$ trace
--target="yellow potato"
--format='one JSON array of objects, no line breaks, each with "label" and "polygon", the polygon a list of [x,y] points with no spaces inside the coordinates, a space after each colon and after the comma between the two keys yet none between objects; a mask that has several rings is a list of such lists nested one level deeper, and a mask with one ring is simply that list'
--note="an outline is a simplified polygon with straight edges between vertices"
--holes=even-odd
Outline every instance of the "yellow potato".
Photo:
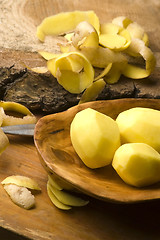
[{"label": "yellow potato", "polygon": [[97,168],[105,166],[111,163],[113,157],[116,150],[120,145],[120,135],[118,127],[115,121],[111,118],[97,111],[90,108],[81,111],[77,113],[71,124],[70,133],[72,144],[75,150],[79,156],[86,166],[90,168]]},{"label": "yellow potato", "polygon": [[119,147],[115,153],[112,164],[113,167],[121,178],[128,184],[138,187],[142,187],[150,185],[160,181],[160,154],[153,148],[147,144],[143,143],[126,143],[128,144],[124,144],[120,147]]},{"label": "yellow potato", "polygon": [[136,107],[137,108],[132,108],[128,110],[121,112],[118,116],[116,120],[117,123],[120,131],[122,143],[133,142],[145,143],[148,144],[154,148],[159,152],[160,152],[160,111],[148,108]]}]

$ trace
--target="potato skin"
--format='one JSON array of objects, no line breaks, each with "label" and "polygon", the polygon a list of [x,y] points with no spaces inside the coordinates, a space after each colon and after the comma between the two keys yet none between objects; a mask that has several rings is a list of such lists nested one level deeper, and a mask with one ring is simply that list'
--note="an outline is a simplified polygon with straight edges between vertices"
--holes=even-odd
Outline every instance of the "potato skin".
[{"label": "potato skin", "polygon": [[97,168],[105,166],[111,163],[113,157],[116,150],[120,145],[120,135],[118,127],[116,122],[111,118],[97,111],[90,108],[86,108],[88,109],[83,110],[76,114],[71,124],[70,131],[71,141],[74,148],[77,153],[86,166],[90,168]]},{"label": "potato skin", "polygon": [[117,123],[120,131],[121,137],[121,142],[124,143],[144,143],[148,144],[154,148],[159,152],[160,152],[160,111],[149,108],[136,107],[125,111],[121,112],[118,116],[116,120]]},{"label": "potato skin", "polygon": [[147,144],[143,143],[126,143],[128,144],[124,144],[120,147],[119,147],[115,153],[112,163],[113,168],[114,168],[123,181],[130,185],[137,187],[142,187],[150,185],[156,183],[160,181],[160,155],[157,151]]}]

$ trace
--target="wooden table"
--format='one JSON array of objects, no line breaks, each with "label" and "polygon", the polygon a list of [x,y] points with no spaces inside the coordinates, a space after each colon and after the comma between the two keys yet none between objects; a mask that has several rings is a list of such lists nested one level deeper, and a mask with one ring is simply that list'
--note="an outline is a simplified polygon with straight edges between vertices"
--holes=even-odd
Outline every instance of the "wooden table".
[{"label": "wooden table", "polygon": [[[10,175],[25,175],[33,178],[37,180],[43,191],[36,195],[36,207],[31,210],[25,210],[13,204],[0,184],[0,239],[25,239],[24,237],[37,240],[83,240],[160,240],[160,235],[159,224],[160,226],[159,201],[150,202],[128,205],[122,205],[104,202],[95,199],[89,198],[90,202],[88,206],[81,208],[74,208],[70,211],[61,211],[54,207],[47,195],[46,189],[47,175],[40,163],[32,138],[17,137],[9,136],[10,141],[10,145],[0,157],[0,181]],[[35,52],[41,46],[34,36],[36,27],[44,17],[63,11],[82,10],[86,10],[93,9],[99,17],[101,22],[109,21],[114,17],[121,15],[125,15],[142,25],[149,34],[150,42],[150,46],[154,52],[157,58],[157,68],[159,68],[160,45],[159,28],[160,15],[160,2],[155,0],[150,1],[148,0],[111,0],[96,0],[82,1],[69,0],[65,1],[61,0],[22,0],[17,0],[13,1],[9,0],[5,0],[1,2],[0,10],[1,21],[0,28],[4,34],[1,34],[0,45],[0,55],[2,60],[0,66],[10,66],[14,64],[17,68],[20,68],[20,61],[25,60],[35,66],[40,64],[42,60],[38,58]],[[19,235],[13,235],[10,231]]]}]

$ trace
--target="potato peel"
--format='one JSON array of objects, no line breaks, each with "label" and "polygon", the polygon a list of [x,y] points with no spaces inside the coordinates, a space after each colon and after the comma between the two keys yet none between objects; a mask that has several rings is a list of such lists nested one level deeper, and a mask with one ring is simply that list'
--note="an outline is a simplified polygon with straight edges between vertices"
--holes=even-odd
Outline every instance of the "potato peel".
[{"label": "potato peel", "polygon": [[[72,93],[80,93],[92,83],[94,79],[94,71],[92,66],[88,60],[83,54],[76,52],[68,52],[70,53],[65,53],[63,54],[59,57],[55,59],[52,59],[47,62],[47,66],[49,70],[57,80],[59,83],[61,85],[67,90]],[[75,58],[75,62],[73,64],[72,58]],[[79,68],[79,72],[77,72],[77,65]]]},{"label": "potato peel", "polygon": [[[21,104],[14,102],[10,102],[0,101],[0,105],[2,118],[3,119],[2,124],[2,126],[16,125],[21,124],[31,124],[36,123],[37,119],[36,118],[29,110],[29,109]],[[17,113],[19,114],[26,115],[21,118],[22,117],[16,117],[6,114],[5,111],[10,111],[17,114]]]},{"label": "potato peel", "polygon": [[83,21],[78,24],[74,31],[74,33],[71,39],[73,46],[77,48],[78,49],[80,49],[84,47],[98,47],[99,43],[99,37],[97,32],[93,26],[87,22],[85,21]]},{"label": "potato peel", "polygon": [[[120,16],[113,19],[112,22],[100,24],[97,15],[92,11],[76,11],[72,12],[61,13],[44,19],[37,29],[38,38],[42,41],[44,41],[46,35],[55,35],[64,34],[65,43],[60,45],[61,54],[47,53],[44,50],[38,53],[47,60],[47,66],[50,72],[67,91],[78,94],[82,92],[93,84],[94,74],[94,67],[102,68],[104,69],[100,75],[95,80],[99,79],[106,75],[105,81],[109,84],[116,83],[120,78],[121,74],[134,79],[139,79],[147,77],[153,72],[156,64],[156,60],[152,52],[148,46],[149,42],[148,35],[140,25],[125,16]],[[130,56],[135,57],[142,57],[145,61],[145,68],[141,68],[129,62]],[[78,59],[78,57],[71,59],[70,54],[78,55],[88,61],[88,63],[83,65]],[[109,64],[113,66],[109,69]],[[85,68],[86,64],[89,66]]]},{"label": "potato peel", "polygon": [[51,184],[50,186],[49,182],[47,182],[47,192],[50,199],[54,205],[58,208],[62,210],[70,210],[71,208],[71,206],[66,205],[60,202],[55,196],[51,190]]},{"label": "potato peel", "polygon": [[81,97],[80,102],[79,100],[79,104],[86,102],[87,102],[95,100],[102,91],[104,88],[106,84],[104,80],[102,78],[100,79],[99,79],[93,82],[92,85],[91,85],[86,89]]},{"label": "potato peel", "polygon": [[58,201],[66,206],[66,205],[69,206],[74,206],[79,207],[87,205],[89,201],[83,200],[82,198],[78,197],[75,196],[69,193],[62,190],[59,190],[55,188],[54,188],[48,181],[47,186]]},{"label": "potato peel", "polygon": [[64,189],[53,179],[54,178],[48,175],[48,180],[50,185],[59,190],[60,190]]},{"label": "potato peel", "polygon": [[17,205],[23,208],[28,209],[29,209],[35,206],[35,200],[34,195],[32,195],[30,191],[27,188],[18,186],[14,184],[9,184],[4,186],[5,191],[7,192],[13,202]]},{"label": "potato peel", "polygon": [[137,79],[145,78],[149,76],[153,71],[155,67],[156,63],[156,60],[154,55],[152,52],[145,44],[142,40],[138,39],[134,38],[136,39],[132,39],[132,42],[129,48],[129,52],[131,48],[131,52],[136,53],[134,54],[139,54],[143,57],[146,62],[146,64],[145,69],[135,66],[131,64],[127,64],[126,68],[123,71],[123,75],[124,75],[130,78]]},{"label": "potato peel", "polygon": [[37,36],[39,39],[39,40],[43,42],[44,41],[46,36],[50,35],[55,36],[53,35],[58,35],[73,31],[79,22],[86,21],[93,25],[97,31],[98,33],[100,27],[99,20],[96,14],[92,11],[74,11],[72,12],[64,12],[45,18],[42,22],[37,28]]},{"label": "potato peel", "polygon": [[14,184],[21,187],[24,187],[35,190],[39,190],[39,191],[41,190],[39,186],[36,181],[30,178],[25,176],[13,175],[14,176],[10,176],[6,178],[1,182],[2,184],[3,185]]}]

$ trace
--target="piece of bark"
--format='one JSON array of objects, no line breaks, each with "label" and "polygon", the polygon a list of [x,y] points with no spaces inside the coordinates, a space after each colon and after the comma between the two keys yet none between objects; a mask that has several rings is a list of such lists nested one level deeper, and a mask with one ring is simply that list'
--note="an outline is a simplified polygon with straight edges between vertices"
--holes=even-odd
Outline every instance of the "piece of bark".
[{"label": "piece of bark", "polygon": [[156,68],[153,74],[147,78],[145,79],[138,80],[134,80],[135,90],[135,97],[140,98],[160,98],[160,80],[159,82],[160,76],[160,68]]},{"label": "piece of bark", "polygon": [[6,92],[5,92],[3,100],[7,101],[11,101],[18,102],[28,107],[31,111],[37,110],[41,110],[45,112],[57,112],[65,110],[69,107],[73,106],[77,104],[79,100],[79,95],[69,93],[69,92],[65,90],[62,86],[58,84],[56,79],[50,74],[40,74],[29,71],[26,71],[26,73],[15,81],[6,87]]}]

